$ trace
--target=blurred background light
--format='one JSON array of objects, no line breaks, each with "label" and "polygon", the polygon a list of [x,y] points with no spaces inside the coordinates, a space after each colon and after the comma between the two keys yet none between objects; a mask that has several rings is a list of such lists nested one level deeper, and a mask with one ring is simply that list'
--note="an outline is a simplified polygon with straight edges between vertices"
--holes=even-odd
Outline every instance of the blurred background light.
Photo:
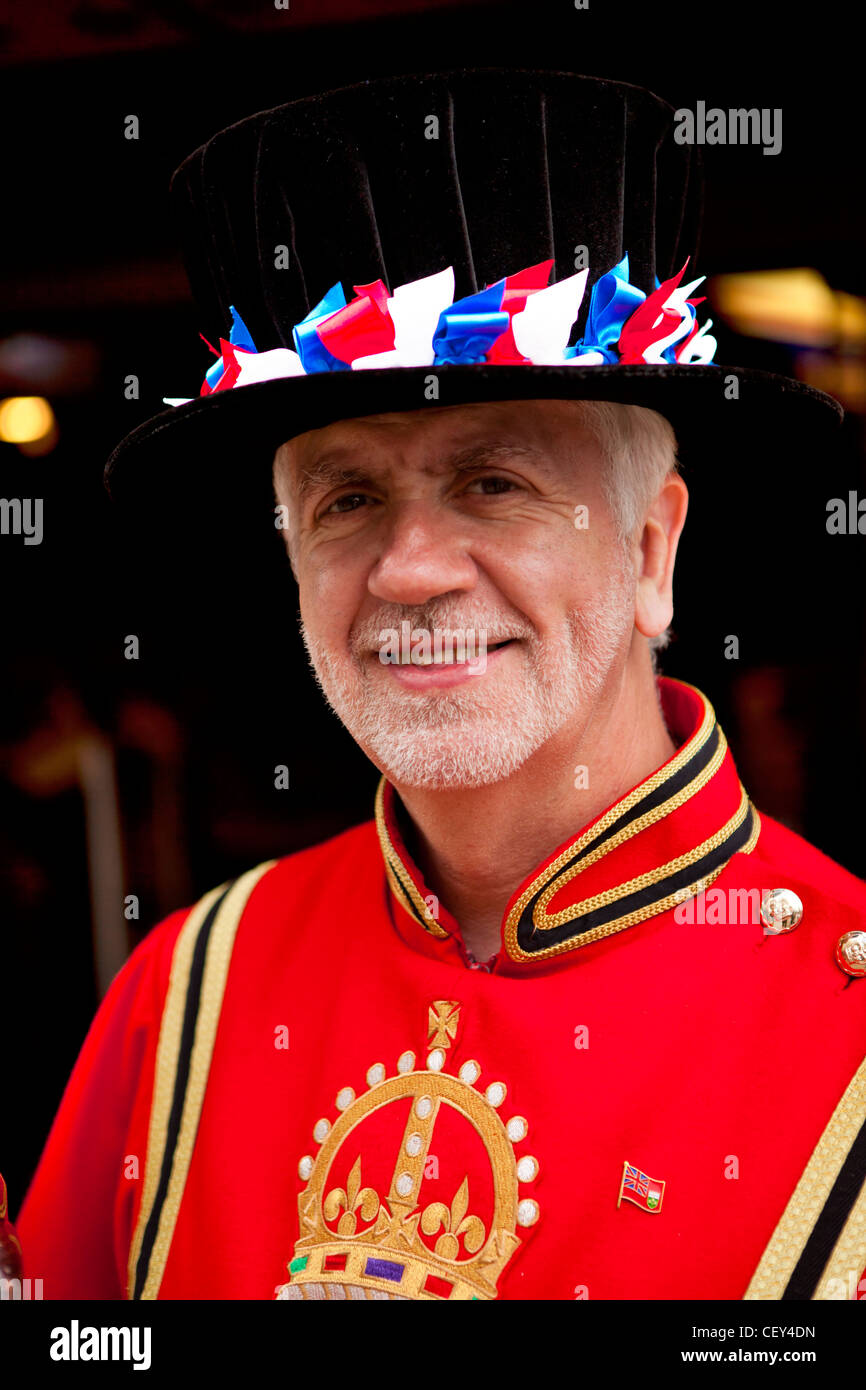
[{"label": "blurred background light", "polygon": [[20,445],[35,445],[45,443],[56,436],[56,424],[53,410],[47,400],[40,396],[11,396],[0,402],[0,441]]},{"label": "blurred background light", "polygon": [[853,295],[835,291],[817,270],[800,268],[721,275],[712,280],[711,293],[714,306],[735,330],[744,335],[803,347],[856,349],[866,347],[866,301]]},{"label": "blurred background light", "polygon": [[19,395],[29,394],[72,395],[93,390],[97,383],[100,365],[100,352],[95,342],[80,338],[61,338],[44,333],[22,331],[0,340],[0,392]]}]

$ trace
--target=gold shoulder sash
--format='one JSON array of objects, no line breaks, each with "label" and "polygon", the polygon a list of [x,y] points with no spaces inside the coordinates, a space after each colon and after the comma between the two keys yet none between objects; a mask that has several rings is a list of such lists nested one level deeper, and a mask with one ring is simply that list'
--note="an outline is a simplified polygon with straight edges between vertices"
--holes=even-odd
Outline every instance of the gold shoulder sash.
[{"label": "gold shoulder sash", "polygon": [[253,889],[276,861],[267,861],[232,882],[206,894],[189,913],[175,945],[158,1042],[141,1203],[129,1255],[127,1297],[133,1300],[155,1300],[158,1296],[192,1156],[211,1061],[234,941],[241,918]]},{"label": "gold shoulder sash", "polygon": [[743,1299],[750,1300],[795,1300],[832,1301],[857,1299],[859,1282],[866,1268],[866,1062],[865,1058],[836,1108],[768,1244]]}]

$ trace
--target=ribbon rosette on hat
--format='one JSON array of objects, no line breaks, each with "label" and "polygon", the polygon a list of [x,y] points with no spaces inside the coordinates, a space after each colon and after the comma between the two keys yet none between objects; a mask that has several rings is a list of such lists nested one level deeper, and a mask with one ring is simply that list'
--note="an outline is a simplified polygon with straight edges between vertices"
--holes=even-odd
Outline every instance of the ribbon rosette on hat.
[{"label": "ribbon rosette on hat", "polygon": [[[705,336],[711,320],[699,334],[696,323],[696,305],[703,300],[689,300],[687,296],[703,282],[704,276],[680,288],[680,282],[686,269],[687,261],[678,274],[657,287],[631,315],[623,326],[618,342],[619,360],[624,363],[648,363],[710,361],[716,347],[715,339]],[[682,354],[687,348],[690,355],[683,360]],[[683,343],[679,350],[674,351],[676,343]],[[699,344],[700,333],[704,335]]]},{"label": "ribbon rosette on hat", "polygon": [[[695,308],[703,300],[688,298],[704,278],[681,285],[686,266],[648,295],[629,282],[628,254],[592,286],[583,338],[569,346],[590,273],[587,269],[552,285],[547,283],[554,263],[551,259],[507,276],[472,295],[455,301],[453,268],[398,286],[391,295],[382,279],[353,287],[356,296],[348,302],[338,281],[292,331],[296,351],[282,347],[259,353],[239,312],[231,305],[232,324],[228,339],[220,339],[220,356],[207,372],[199,394],[206,395],[262,381],[327,372],[383,368],[474,364],[531,365],[711,364],[717,345],[710,333],[711,319],[699,327]],[[167,405],[184,404],[187,398],[164,398]]]}]

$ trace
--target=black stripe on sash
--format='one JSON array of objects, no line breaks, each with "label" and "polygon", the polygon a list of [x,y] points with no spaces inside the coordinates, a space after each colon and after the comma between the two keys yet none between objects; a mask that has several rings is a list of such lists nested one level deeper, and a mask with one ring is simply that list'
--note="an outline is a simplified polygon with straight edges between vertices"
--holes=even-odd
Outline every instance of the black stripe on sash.
[{"label": "black stripe on sash", "polygon": [[[812,1299],[824,1269],[866,1178],[866,1120],[858,1133],[820,1214],[816,1221],[786,1288],[780,1301],[807,1301]],[[864,1271],[857,1270],[858,1281]]]},{"label": "black stripe on sash", "polygon": [[162,1210],[168,1189],[180,1127],[188,1081],[207,947],[216,916],[233,884],[229,885],[212,906],[199,930],[191,961],[173,1097],[157,1189],[144,1232],[138,1258],[132,1300],[140,1300],[147,1278],[150,1260]]}]

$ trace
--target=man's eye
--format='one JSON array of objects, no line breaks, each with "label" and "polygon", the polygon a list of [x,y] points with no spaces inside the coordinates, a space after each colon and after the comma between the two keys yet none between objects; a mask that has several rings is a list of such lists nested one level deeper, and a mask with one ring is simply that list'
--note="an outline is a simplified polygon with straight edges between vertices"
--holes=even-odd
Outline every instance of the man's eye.
[{"label": "man's eye", "polygon": [[487,475],[475,479],[467,486],[466,492],[476,488],[484,495],[496,495],[516,489],[516,485],[509,479],[498,475]]},{"label": "man's eye", "polygon": [[354,511],[368,500],[364,494],[354,493],[356,494],[347,494],[338,498],[325,509],[325,514],[334,513],[340,513]]}]

